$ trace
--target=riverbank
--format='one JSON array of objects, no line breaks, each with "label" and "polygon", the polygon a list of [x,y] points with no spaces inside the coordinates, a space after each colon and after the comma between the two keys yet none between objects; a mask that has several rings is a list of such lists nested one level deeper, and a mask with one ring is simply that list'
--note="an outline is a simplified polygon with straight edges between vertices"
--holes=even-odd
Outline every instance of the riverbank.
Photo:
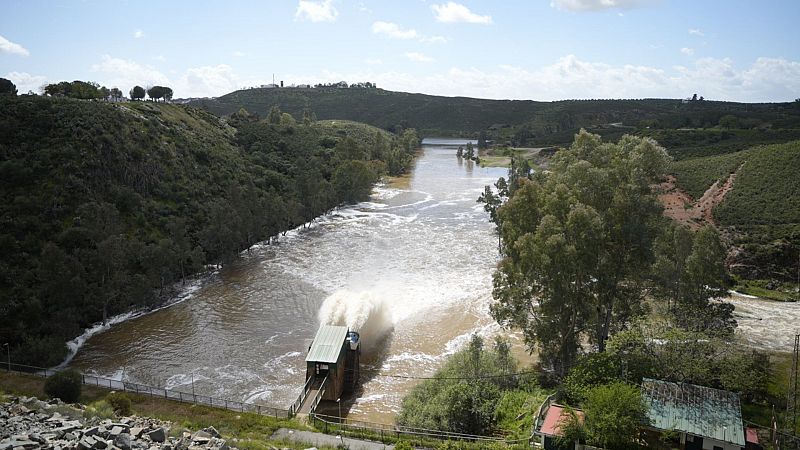
[{"label": "riverbank", "polygon": [[533,167],[546,168],[547,164],[555,149],[550,147],[530,148],[500,147],[493,147],[479,152],[480,161],[481,167],[510,167],[512,157],[516,159],[526,159]]}]

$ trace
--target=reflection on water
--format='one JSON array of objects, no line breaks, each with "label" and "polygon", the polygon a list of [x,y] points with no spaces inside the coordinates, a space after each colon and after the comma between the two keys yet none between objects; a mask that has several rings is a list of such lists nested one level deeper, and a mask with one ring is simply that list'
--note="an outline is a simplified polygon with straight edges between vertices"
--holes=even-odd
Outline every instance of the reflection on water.
[{"label": "reflection on water", "polygon": [[335,292],[346,291],[380,300],[389,310],[394,329],[382,350],[364,359],[365,369],[372,369],[357,399],[350,403],[350,416],[388,422],[399,408],[402,395],[417,382],[392,375],[430,376],[442,363],[443,359],[466,343],[471,333],[495,334],[499,329],[488,315],[492,271],[497,260],[496,239],[486,214],[476,200],[484,186],[505,175],[505,169],[487,168],[456,160],[454,145],[465,145],[465,140],[427,139],[408,182],[379,186],[370,201],[339,210],[320,220],[310,229],[290,233],[275,245],[255,246],[238,261],[224,268],[184,303],[120,324],[90,339],[70,364],[85,370],[147,384],[189,390],[193,379],[197,393],[285,408],[293,401],[303,384],[305,354],[318,326],[318,312],[323,301]]}]

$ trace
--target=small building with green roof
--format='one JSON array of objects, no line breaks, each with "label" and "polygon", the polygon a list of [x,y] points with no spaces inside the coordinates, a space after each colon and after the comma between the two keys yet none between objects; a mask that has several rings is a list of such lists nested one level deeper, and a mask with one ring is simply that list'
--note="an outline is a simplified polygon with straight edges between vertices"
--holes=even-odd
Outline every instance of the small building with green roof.
[{"label": "small building with green roof", "polygon": [[746,445],[739,395],[728,391],[685,383],[678,383],[645,378],[642,383],[642,396],[648,408],[649,430],[660,433],[667,431],[675,432],[681,448],[687,450],[743,450]]}]

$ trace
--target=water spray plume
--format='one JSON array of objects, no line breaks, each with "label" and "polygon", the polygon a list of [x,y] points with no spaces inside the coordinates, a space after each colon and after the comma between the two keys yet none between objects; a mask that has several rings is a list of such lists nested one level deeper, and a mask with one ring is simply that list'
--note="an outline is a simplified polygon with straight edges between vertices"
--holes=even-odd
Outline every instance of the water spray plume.
[{"label": "water spray plume", "polygon": [[376,345],[389,335],[393,329],[393,324],[391,312],[384,302],[368,292],[355,293],[347,290],[340,290],[325,299],[318,314],[320,325],[332,325],[347,326],[350,330],[357,331],[360,335],[364,351],[371,351],[376,349]]}]

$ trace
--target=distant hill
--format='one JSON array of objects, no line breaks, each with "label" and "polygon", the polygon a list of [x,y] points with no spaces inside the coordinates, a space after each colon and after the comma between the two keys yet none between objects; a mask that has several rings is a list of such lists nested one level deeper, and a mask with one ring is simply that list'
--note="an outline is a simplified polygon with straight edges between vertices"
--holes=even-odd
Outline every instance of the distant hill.
[{"label": "distant hill", "polygon": [[794,103],[751,104],[709,101],[686,101],[674,99],[610,100],[572,100],[549,102],[522,100],[494,100],[459,97],[448,97],[389,91],[381,89],[341,88],[256,88],[236,91],[218,98],[194,100],[189,103],[204,108],[217,115],[230,115],[243,107],[264,117],[274,105],[296,117],[302,117],[303,111],[313,111],[319,119],[347,119],[370,124],[383,129],[393,130],[398,126],[415,128],[425,135],[474,135],[485,130],[493,140],[521,145],[543,145],[566,144],[572,141],[572,135],[581,128],[593,128],[595,132],[612,137],[643,128],[715,127],[723,116],[730,115],[751,127],[764,126],[781,129],[800,122],[800,108]]}]

